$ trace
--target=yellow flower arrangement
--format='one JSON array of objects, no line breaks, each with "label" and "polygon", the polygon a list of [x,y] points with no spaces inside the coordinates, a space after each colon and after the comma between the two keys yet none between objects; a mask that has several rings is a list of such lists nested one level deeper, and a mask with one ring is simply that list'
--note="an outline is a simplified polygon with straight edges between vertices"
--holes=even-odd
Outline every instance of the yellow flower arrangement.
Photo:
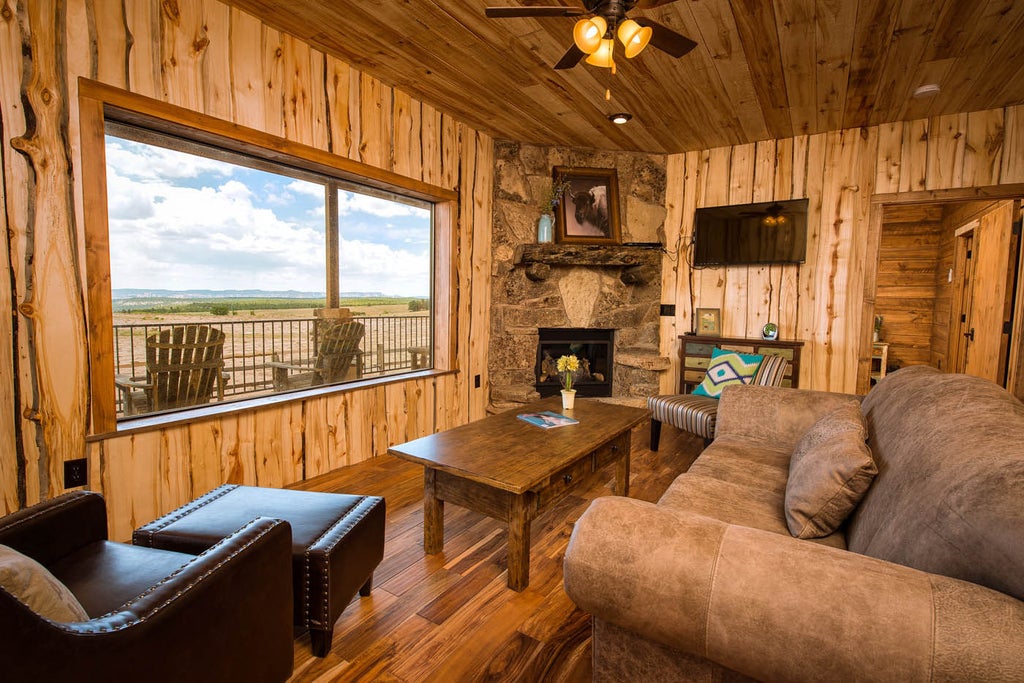
[{"label": "yellow flower arrangement", "polygon": [[580,367],[578,359],[575,355],[562,355],[557,361],[557,369],[563,378],[563,385],[565,390],[572,390],[573,375]]}]

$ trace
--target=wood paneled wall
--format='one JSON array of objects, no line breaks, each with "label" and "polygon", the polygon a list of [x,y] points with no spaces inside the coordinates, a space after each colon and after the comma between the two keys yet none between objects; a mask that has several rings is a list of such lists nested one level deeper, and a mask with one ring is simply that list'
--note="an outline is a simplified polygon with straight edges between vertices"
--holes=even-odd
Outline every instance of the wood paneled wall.
[{"label": "wood paneled wall", "polygon": [[[107,495],[114,538],[125,538],[132,528],[223,482],[281,486],[383,453],[387,446],[484,415],[486,407],[491,195],[494,144],[488,136],[340,61],[215,0],[69,0],[65,2],[0,0],[0,127],[3,192],[0,204],[6,218],[0,296],[15,301],[19,315],[0,318],[0,512],[10,511],[62,492],[62,461],[88,455],[91,487]],[[314,147],[460,193],[455,235],[436,265],[453,273],[452,298],[439,303],[438,314],[451,320],[452,348],[438,351],[456,372],[289,402],[86,443],[88,367],[86,326],[82,181],[75,170],[80,168],[77,90],[81,76]]]},{"label": "wood paneled wall", "polygon": [[[889,344],[888,364],[900,367],[930,363],[934,315],[937,299],[936,271],[939,265],[939,250],[943,211],[941,205],[900,205],[885,207],[883,213],[878,262],[877,283],[874,314],[883,318],[880,340]],[[948,306],[945,313],[948,320]]]},{"label": "wood paneled wall", "polygon": [[[676,304],[676,316],[662,318],[662,352],[677,362],[677,335],[691,330],[694,308],[721,308],[723,333],[730,336],[758,336],[761,326],[769,320],[779,325],[781,338],[805,340],[800,384],[809,389],[854,392],[858,387],[858,373],[870,362],[865,352],[871,334],[874,287],[872,263],[878,263],[878,234],[872,234],[872,214],[880,210],[880,196],[917,192],[924,202],[928,192],[1024,182],[1024,107],[1019,106],[719,148],[669,156],[668,209],[662,302]],[[810,198],[807,261],[799,266],[734,267],[694,270],[686,263],[696,207],[790,199]],[[661,391],[672,392],[678,372],[664,372]]]}]

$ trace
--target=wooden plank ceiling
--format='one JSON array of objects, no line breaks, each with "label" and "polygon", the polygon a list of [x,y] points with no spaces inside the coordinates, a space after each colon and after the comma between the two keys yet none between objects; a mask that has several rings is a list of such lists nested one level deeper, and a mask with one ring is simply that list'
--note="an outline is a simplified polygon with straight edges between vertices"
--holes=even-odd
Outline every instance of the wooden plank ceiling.
[{"label": "wooden plank ceiling", "polygon": [[[487,19],[486,6],[551,5],[582,6],[582,0],[232,0],[227,2],[496,137],[544,145],[671,153],[952,113],[990,109],[1024,102],[1024,2],[1007,0],[678,0],[651,10],[631,9],[629,16],[651,18],[695,40],[699,47],[677,60],[651,47],[630,61],[617,48],[618,74],[582,63],[570,70],[551,69],[570,45],[574,17]],[[931,82],[942,86],[938,96],[914,99],[915,88]],[[605,118],[617,110],[631,112],[634,120],[621,127]],[[606,87],[611,89],[611,102],[604,100]]]}]

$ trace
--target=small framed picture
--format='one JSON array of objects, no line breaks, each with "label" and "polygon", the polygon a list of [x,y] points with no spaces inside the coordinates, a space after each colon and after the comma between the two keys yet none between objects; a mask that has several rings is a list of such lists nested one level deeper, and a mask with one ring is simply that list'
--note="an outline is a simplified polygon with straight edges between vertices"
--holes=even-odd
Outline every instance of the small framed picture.
[{"label": "small framed picture", "polygon": [[556,166],[553,170],[555,187],[564,187],[556,214],[556,242],[575,244],[604,244],[617,245],[621,243],[621,237],[617,175],[615,169],[590,168],[575,168]]},{"label": "small framed picture", "polygon": [[720,336],[721,330],[721,311],[717,308],[698,308],[696,311],[696,334],[706,336]]}]

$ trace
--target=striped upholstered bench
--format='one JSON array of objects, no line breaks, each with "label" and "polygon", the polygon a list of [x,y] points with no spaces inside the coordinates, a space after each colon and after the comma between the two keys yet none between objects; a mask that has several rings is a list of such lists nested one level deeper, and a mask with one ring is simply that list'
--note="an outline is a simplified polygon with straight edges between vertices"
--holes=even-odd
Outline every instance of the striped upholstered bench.
[{"label": "striped upholstered bench", "polygon": [[[648,397],[647,404],[652,414],[651,421],[650,448],[654,451],[658,450],[662,423],[667,423],[681,430],[689,432],[704,438],[706,444],[714,439],[718,404],[718,399],[696,394],[678,394]],[[754,385],[769,386],[781,386],[789,363],[788,359],[775,355],[766,355],[750,383]]]}]

